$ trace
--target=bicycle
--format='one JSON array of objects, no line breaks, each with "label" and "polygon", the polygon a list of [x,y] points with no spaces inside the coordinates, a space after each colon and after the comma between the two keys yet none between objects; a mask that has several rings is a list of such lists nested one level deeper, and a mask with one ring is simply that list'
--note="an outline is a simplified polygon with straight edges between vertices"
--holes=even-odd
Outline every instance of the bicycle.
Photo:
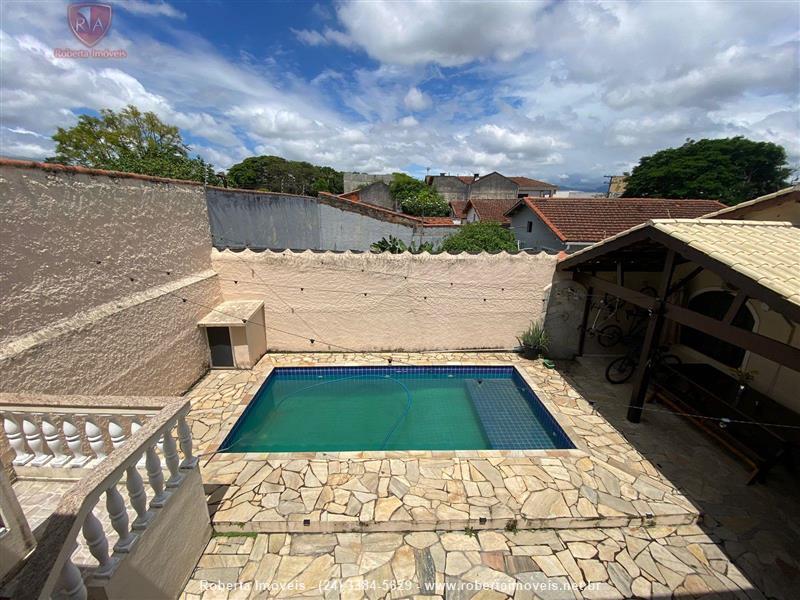
[{"label": "bicycle", "polygon": [[[608,381],[613,384],[621,384],[627,382],[634,374],[638,365],[638,358],[641,350],[640,346],[639,348],[632,348],[627,354],[612,361],[607,367],[605,372],[605,376]],[[655,369],[662,365],[678,365],[682,364],[682,360],[677,355],[666,353],[667,347],[661,346],[656,349],[652,361]]]},{"label": "bicycle", "polygon": [[[625,311],[632,322],[626,334],[620,325],[612,323],[600,326],[610,321],[613,317],[617,322],[621,321],[620,316],[626,303],[618,298],[613,298],[608,293],[603,298],[595,307],[597,311],[593,323],[586,331],[589,336],[596,337],[601,347],[609,348],[621,343],[630,343],[630,341],[638,338],[646,322],[647,312],[637,307]],[[657,297],[657,290],[649,285],[638,290],[644,294],[653,297]],[[609,309],[609,315],[598,324],[598,320],[604,309]],[[613,311],[609,308],[614,303]]]}]

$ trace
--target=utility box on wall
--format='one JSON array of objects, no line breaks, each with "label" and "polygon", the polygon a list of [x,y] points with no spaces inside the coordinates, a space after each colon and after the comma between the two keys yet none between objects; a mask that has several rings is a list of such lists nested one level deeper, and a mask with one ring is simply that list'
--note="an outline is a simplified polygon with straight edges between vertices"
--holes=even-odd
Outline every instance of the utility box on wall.
[{"label": "utility box on wall", "polygon": [[234,368],[245,369],[252,368],[266,351],[266,331],[262,301],[253,301],[242,300],[223,302],[202,318],[198,325],[205,329],[210,355],[211,368]]}]

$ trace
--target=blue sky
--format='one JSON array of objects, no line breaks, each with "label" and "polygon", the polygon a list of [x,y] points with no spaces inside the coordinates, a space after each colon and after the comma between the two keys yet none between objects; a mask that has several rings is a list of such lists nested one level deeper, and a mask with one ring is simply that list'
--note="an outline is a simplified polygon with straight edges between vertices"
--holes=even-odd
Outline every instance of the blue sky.
[{"label": "blue sky", "polygon": [[0,17],[0,141],[2,155],[40,159],[52,153],[54,128],[73,124],[79,114],[133,103],[180,127],[193,150],[223,169],[250,155],[275,154],[343,169],[376,172],[403,170],[419,176],[426,172],[485,173],[493,170],[547,180],[569,189],[602,188],[603,176],[628,170],[644,155],[695,138],[740,135],[784,144],[795,167],[800,163],[800,69],[798,63],[800,7],[796,2],[350,2],[153,2],[130,0],[113,3],[113,27],[97,48],[125,48],[129,58],[113,60],[55,59],[53,47],[81,48],[67,27],[67,2],[3,1]]}]

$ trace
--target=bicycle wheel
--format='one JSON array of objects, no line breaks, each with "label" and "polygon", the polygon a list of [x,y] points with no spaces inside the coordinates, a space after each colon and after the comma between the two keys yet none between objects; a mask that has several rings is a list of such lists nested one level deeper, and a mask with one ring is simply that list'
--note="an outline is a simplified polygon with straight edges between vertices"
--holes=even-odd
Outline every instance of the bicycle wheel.
[{"label": "bicycle wheel", "polygon": [[636,368],[636,364],[634,360],[626,356],[615,359],[609,364],[605,372],[605,376],[608,381],[613,384],[620,384],[629,380],[633,375]]},{"label": "bicycle wheel", "polygon": [[598,343],[603,347],[611,347],[619,343],[623,336],[623,330],[617,325],[611,324],[602,328],[597,334]]}]

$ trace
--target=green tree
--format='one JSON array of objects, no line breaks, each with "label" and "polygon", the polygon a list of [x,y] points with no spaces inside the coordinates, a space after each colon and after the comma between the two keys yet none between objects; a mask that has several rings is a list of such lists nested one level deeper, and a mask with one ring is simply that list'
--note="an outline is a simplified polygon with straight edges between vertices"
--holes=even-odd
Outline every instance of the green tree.
[{"label": "green tree", "polygon": [[56,144],[56,156],[46,160],[62,164],[135,173],[186,180],[206,181],[210,184],[219,184],[221,180],[211,165],[198,156],[193,158],[189,156],[189,149],[183,141],[178,128],[164,123],[152,112],[143,113],[134,106],[129,105],[118,112],[108,109],[101,109],[99,117],[81,114],[76,125],[67,129],[61,128],[52,136]]},{"label": "green tree", "polygon": [[339,194],[343,192],[343,174],[330,167],[321,167],[302,161],[292,161],[276,156],[258,156],[248,158],[230,168],[228,172],[229,185],[247,189],[258,189],[276,192],[315,196],[320,192]]},{"label": "green tree", "polygon": [[449,205],[435,189],[419,180],[402,173],[394,173],[392,182],[389,187],[393,199],[399,203],[404,213],[417,216],[447,216],[451,213]]},{"label": "green tree", "polygon": [[717,199],[730,206],[775,191],[787,186],[791,170],[787,166],[786,152],[783,147],[770,142],[757,142],[738,136],[731,138],[717,139],[687,140],[681,147],[662,150],[650,156],[642,157],[628,179],[624,197],[704,198]]},{"label": "green tree", "polygon": [[442,251],[454,253],[463,252],[475,252],[486,251],[490,252],[507,251],[514,251],[518,250],[515,238],[512,232],[498,223],[489,221],[478,221],[462,225],[458,232],[449,236],[443,240],[441,247]]}]

